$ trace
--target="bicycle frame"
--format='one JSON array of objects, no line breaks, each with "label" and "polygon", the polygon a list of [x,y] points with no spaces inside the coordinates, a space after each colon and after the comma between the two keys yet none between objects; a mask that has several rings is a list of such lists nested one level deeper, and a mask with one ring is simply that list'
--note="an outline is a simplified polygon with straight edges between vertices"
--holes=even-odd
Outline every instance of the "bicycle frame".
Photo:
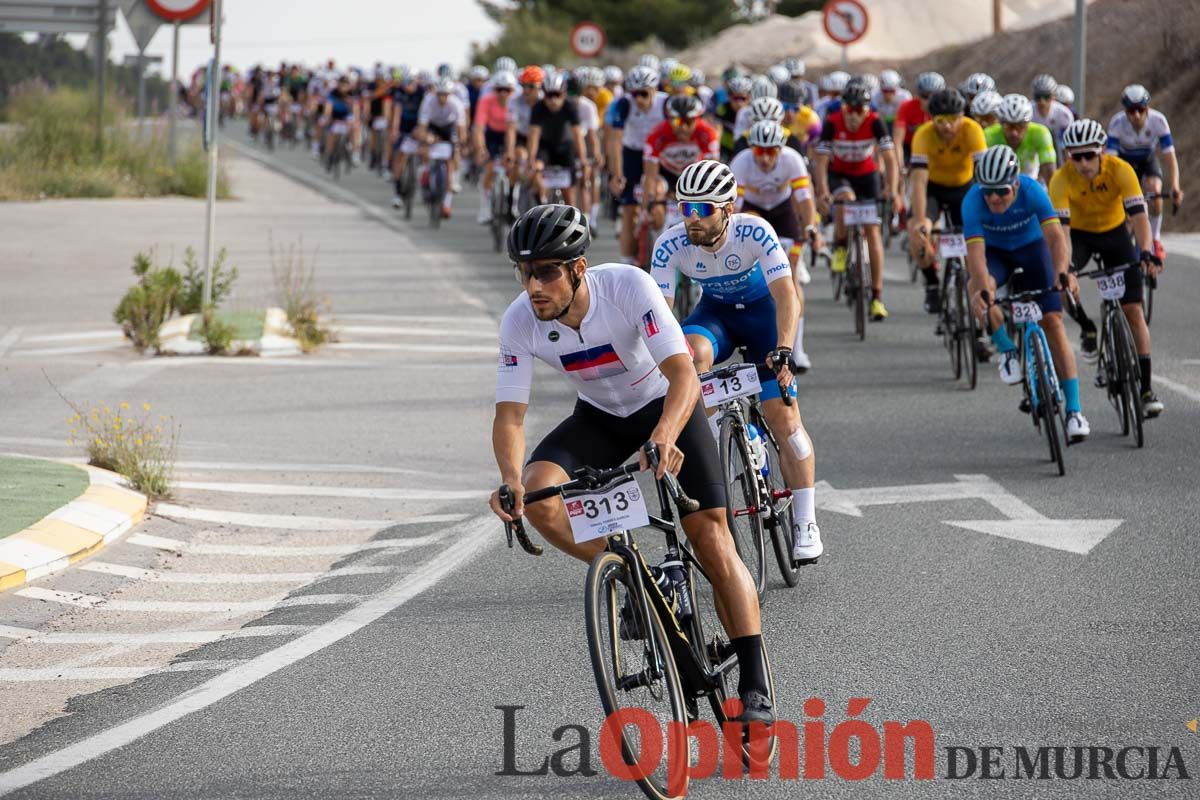
[{"label": "bicycle frame", "polygon": [[1041,406],[1042,398],[1038,398],[1037,387],[1038,382],[1035,372],[1035,361],[1027,356],[1033,345],[1040,347],[1044,355],[1051,388],[1055,395],[1056,400],[1061,404],[1064,400],[1051,352],[1044,331],[1037,322],[1023,323],[1021,358],[1023,362],[1027,387],[1030,394],[1032,406],[1035,411]]}]

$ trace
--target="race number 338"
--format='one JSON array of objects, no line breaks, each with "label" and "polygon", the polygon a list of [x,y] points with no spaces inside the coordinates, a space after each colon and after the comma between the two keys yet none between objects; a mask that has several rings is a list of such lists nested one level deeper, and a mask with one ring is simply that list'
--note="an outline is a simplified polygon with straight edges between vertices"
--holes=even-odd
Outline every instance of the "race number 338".
[{"label": "race number 338", "polygon": [[650,522],[643,494],[634,477],[630,476],[597,492],[567,495],[564,499],[575,543],[581,543],[610,535],[614,532],[646,526]]}]

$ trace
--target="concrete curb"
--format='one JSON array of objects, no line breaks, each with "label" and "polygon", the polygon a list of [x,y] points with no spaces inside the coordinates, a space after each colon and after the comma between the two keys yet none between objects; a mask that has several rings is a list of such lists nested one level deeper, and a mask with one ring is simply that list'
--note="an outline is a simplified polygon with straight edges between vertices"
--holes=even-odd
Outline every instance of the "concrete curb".
[{"label": "concrete curb", "polygon": [[[235,340],[230,345],[230,353],[251,353],[263,357],[292,356],[302,354],[300,342],[292,336],[291,326],[283,309],[269,306],[266,311],[262,338],[252,340]],[[192,323],[198,315],[193,314],[174,318],[166,322],[159,328],[160,350],[165,355],[203,355],[207,353],[205,342],[189,339]]]},{"label": "concrete curb", "polygon": [[89,486],[84,493],[25,530],[0,539],[0,592],[60,570],[118,539],[140,522],[146,513],[148,501],[144,495],[121,486],[122,478],[112,472],[88,466],[80,467],[89,473]]}]

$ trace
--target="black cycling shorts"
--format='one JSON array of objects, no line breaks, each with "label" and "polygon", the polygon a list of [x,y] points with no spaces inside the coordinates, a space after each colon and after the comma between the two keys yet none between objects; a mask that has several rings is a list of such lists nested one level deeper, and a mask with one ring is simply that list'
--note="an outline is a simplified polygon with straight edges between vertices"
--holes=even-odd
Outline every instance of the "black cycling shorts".
[{"label": "black cycling shorts", "polygon": [[442,126],[430,123],[428,129],[438,141],[456,143],[457,135],[458,130],[456,125],[450,124]]},{"label": "black cycling shorts", "polygon": [[793,206],[790,195],[785,201],[770,209],[765,209],[747,201],[743,203],[743,212],[756,214],[769,223],[780,239],[787,239],[795,243],[803,242],[799,219]]},{"label": "black cycling shorts", "polygon": [[941,211],[946,211],[950,225],[961,228],[963,223],[961,209],[963,200],[973,184],[973,180],[963,185],[956,187],[950,187],[932,182],[927,183],[926,195],[927,201],[926,215],[931,220],[936,221]]},{"label": "black cycling shorts", "polygon": [[881,193],[881,185],[880,174],[878,170],[862,175],[852,175],[836,172],[831,170],[828,174],[830,194],[836,197],[840,189],[848,188],[853,191],[856,200],[873,200],[878,198]]},{"label": "black cycling shorts", "polygon": [[1140,182],[1147,177],[1156,177],[1163,180],[1163,173],[1161,165],[1157,155],[1153,155],[1141,160],[1135,160],[1125,159],[1134,170]]},{"label": "black cycling shorts", "polygon": [[538,158],[547,167],[555,167],[573,169],[576,161],[575,151],[573,145],[569,143],[560,143],[558,147],[539,146]]},{"label": "black cycling shorts", "polygon": [[[578,467],[587,465],[600,469],[610,469],[632,461],[658,424],[666,397],[656,399],[624,418],[607,413],[578,398],[573,412],[541,441],[530,456],[529,462],[546,461],[558,464],[570,475]],[[700,510],[726,507],[726,499],[717,446],[702,407],[698,403],[676,443],[685,456],[678,478],[685,493],[699,503]]]},{"label": "black cycling shorts", "polygon": [[1125,282],[1125,292],[1121,300],[1121,305],[1140,304],[1143,298],[1143,275],[1134,244],[1125,224],[1125,222],[1106,232],[1100,233],[1088,232],[1071,228],[1072,261],[1071,270],[1077,272],[1087,269],[1093,254],[1099,254],[1103,265],[1107,267],[1123,264],[1133,264],[1124,270]]}]

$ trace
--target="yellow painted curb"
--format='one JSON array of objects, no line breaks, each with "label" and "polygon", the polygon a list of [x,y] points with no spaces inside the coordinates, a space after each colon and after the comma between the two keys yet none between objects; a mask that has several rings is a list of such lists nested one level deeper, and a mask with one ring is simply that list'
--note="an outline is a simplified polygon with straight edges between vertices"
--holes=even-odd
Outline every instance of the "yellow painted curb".
[{"label": "yellow painted curb", "polygon": [[120,538],[143,519],[149,502],[145,496],[120,485],[122,478],[114,473],[89,466],[82,467],[89,475],[89,486],[79,497],[56,510],[25,530],[0,539],[0,592],[59,570]]}]

